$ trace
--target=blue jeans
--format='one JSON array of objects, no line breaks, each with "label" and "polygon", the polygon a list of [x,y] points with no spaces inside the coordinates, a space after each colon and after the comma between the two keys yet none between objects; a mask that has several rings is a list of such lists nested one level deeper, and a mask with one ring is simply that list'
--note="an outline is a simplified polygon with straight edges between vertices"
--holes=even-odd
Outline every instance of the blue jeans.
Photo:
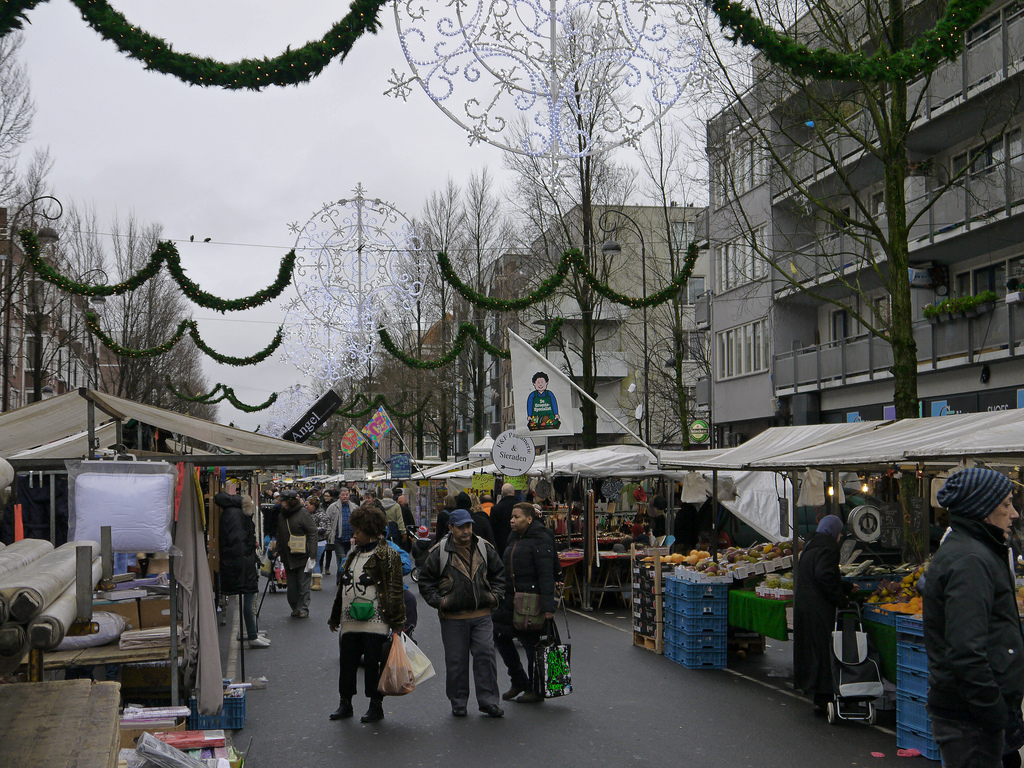
[{"label": "blue jeans", "polygon": [[948,719],[931,714],[932,733],[941,755],[943,768],[1002,768],[1003,739],[1004,733],[1002,729],[998,730],[983,729],[974,722]]}]

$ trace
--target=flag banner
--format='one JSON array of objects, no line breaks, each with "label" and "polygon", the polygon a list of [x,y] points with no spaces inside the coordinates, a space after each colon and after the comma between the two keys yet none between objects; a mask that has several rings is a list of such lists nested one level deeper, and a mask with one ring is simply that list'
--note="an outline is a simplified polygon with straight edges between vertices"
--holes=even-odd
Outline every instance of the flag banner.
[{"label": "flag banner", "polygon": [[567,376],[559,370],[558,366],[535,350],[523,339],[510,331],[509,336],[515,421],[515,434],[522,436],[543,437],[577,434],[576,412],[573,406],[572,386]]},{"label": "flag banner", "polygon": [[353,426],[350,426],[343,436],[341,442],[341,450],[347,455],[351,455],[365,440],[361,432]]},{"label": "flag banner", "polygon": [[379,444],[380,439],[388,432],[393,429],[393,425],[382,405],[377,410],[362,431],[375,445]]}]

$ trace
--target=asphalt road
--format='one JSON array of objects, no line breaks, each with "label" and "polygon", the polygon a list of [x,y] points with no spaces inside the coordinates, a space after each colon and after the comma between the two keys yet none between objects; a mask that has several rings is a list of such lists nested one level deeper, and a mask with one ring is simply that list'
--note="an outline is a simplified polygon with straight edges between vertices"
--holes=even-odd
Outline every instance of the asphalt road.
[{"label": "asphalt road", "polygon": [[[602,766],[671,764],[763,768],[835,766],[936,765],[922,758],[897,758],[894,713],[882,712],[879,726],[847,723],[833,726],[812,713],[809,700],[792,692],[778,672],[788,666],[789,643],[774,643],[766,656],[731,663],[728,670],[688,670],[666,658],[634,646],[627,611],[568,612],[572,646],[573,695],[536,705],[505,703],[506,717],[494,720],[479,714],[471,697],[469,718],[453,719],[444,691],[443,655],[436,613],[421,601],[416,639],[440,673],[408,696],[385,699],[385,721],[363,726],[358,719],[368,703],[359,695],[354,701],[356,718],[331,723],[327,715],[337,707],[338,645],[326,624],[333,598],[333,577],[329,589],[313,593],[310,619],[292,619],[284,593],[267,594],[259,624],[273,641],[269,649],[245,651],[246,680],[266,677],[266,688],[248,691],[245,727],[234,735],[235,746],[247,751],[246,768],[320,768],[357,760],[360,765],[446,766],[475,765]],[[227,643],[237,624],[237,605],[232,601],[227,625],[221,629],[225,676],[239,677],[237,643]],[[499,658],[499,678],[504,691],[509,683]]]}]

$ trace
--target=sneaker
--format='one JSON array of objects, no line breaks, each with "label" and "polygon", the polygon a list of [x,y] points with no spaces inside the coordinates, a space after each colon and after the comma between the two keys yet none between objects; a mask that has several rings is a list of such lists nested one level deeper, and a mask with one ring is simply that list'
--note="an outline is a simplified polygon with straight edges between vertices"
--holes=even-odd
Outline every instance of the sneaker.
[{"label": "sneaker", "polygon": [[491,718],[500,718],[504,716],[504,712],[497,704],[481,708],[481,712]]},{"label": "sneaker", "polygon": [[297,616],[299,617],[297,618],[308,618],[309,616],[309,611],[307,610],[303,610],[298,612]]},{"label": "sneaker", "polygon": [[257,637],[248,641],[247,646],[250,649],[255,649],[266,648],[271,645],[271,641],[265,637],[257,636]]},{"label": "sneaker", "polygon": [[507,692],[503,694],[501,698],[506,701],[510,701],[515,699],[518,696],[523,693],[525,689],[520,688],[513,685]]},{"label": "sneaker", "polygon": [[300,617],[301,613],[298,609],[294,609],[291,613],[291,617],[295,618]]},{"label": "sneaker", "polygon": [[526,692],[514,700],[518,703],[541,703],[544,701],[544,697],[534,692]]}]

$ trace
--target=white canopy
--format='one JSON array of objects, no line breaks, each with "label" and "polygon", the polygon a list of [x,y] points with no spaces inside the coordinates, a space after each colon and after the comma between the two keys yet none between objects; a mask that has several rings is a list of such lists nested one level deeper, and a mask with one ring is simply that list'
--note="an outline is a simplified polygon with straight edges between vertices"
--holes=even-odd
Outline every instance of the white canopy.
[{"label": "white canopy", "polygon": [[468,452],[469,458],[489,458],[495,440],[486,434],[482,439],[471,447]]}]

